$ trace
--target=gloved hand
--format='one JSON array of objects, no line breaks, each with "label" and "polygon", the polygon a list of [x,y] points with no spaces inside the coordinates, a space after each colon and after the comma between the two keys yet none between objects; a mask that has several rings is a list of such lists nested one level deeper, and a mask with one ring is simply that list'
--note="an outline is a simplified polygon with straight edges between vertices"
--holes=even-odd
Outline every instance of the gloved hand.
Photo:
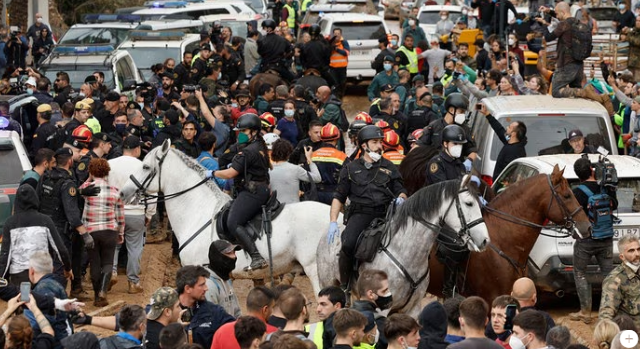
[{"label": "gloved hand", "polygon": [[401,197],[397,197],[395,200],[395,205],[398,206],[402,205],[404,203],[405,199]]},{"label": "gloved hand", "polygon": [[97,196],[101,191],[100,187],[95,187],[95,185],[93,184],[91,184],[86,187],[78,190],[79,194],[83,196]]},{"label": "gloved hand", "polygon": [[73,324],[80,325],[91,325],[92,323],[92,316],[90,316],[84,313],[80,312],[80,313],[71,316],[71,320]]},{"label": "gloved hand", "polygon": [[475,183],[479,188],[481,183],[481,182],[480,178],[474,175],[472,175],[470,179],[470,181]]},{"label": "gloved hand", "polygon": [[90,233],[84,233],[86,234],[82,234],[82,236],[85,246],[86,249],[92,249],[96,246],[95,245],[94,241]]},{"label": "gloved hand", "polygon": [[523,21],[520,19],[516,19],[516,23],[519,25],[521,25]]},{"label": "gloved hand", "polygon": [[478,196],[481,206],[487,206],[488,202],[483,198],[484,197],[480,195]]},{"label": "gloved hand", "polygon": [[205,178],[208,178],[209,179],[214,177],[213,173],[215,172],[211,170],[207,170],[205,173]]},{"label": "gloved hand", "polygon": [[339,236],[339,230],[337,222],[331,222],[329,228],[328,234],[327,236],[327,240],[329,244],[332,244],[334,240],[334,238]]},{"label": "gloved hand", "polygon": [[463,162],[463,163],[467,172],[470,172],[472,168],[472,160],[468,158]]}]

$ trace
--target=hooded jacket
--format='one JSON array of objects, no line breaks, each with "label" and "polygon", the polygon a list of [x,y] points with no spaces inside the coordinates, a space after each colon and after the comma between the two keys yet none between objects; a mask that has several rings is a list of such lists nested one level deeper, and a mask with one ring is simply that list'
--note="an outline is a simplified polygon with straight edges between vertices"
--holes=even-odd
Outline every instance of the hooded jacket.
[{"label": "hooded jacket", "polygon": [[71,270],[71,263],[70,256],[59,235],[51,218],[44,214],[38,212],[39,200],[34,189],[29,185],[23,185],[18,188],[15,200],[14,213],[5,223],[3,230],[3,239],[0,251],[0,268],[1,276],[5,278],[8,274],[16,274],[29,269],[29,258],[34,251],[48,250],[54,261],[62,262],[66,271]]},{"label": "hooded jacket", "polygon": [[417,349],[445,349],[449,344],[444,341],[447,331],[447,317],[445,309],[438,301],[431,303],[424,307],[418,318],[419,324],[423,327],[419,330],[420,336],[420,341]]}]

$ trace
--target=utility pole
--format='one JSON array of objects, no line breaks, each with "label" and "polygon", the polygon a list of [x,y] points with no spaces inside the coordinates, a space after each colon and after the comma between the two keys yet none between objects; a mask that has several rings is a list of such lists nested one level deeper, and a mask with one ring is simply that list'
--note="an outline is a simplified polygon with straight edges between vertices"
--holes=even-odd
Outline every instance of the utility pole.
[{"label": "utility pole", "polygon": [[8,5],[10,4],[11,0],[2,0],[2,17],[1,22],[3,26],[7,26],[7,17]]}]

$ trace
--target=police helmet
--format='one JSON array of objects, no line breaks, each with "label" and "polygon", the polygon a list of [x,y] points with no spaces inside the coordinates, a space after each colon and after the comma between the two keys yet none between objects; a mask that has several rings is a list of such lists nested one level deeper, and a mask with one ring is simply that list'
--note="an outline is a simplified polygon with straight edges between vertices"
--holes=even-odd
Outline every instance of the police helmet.
[{"label": "police helmet", "polygon": [[262,22],[262,28],[269,28],[273,30],[275,30],[275,29],[277,25],[275,21],[271,19],[267,19]]},{"label": "police helmet", "polygon": [[261,121],[259,117],[255,114],[251,113],[248,113],[243,115],[239,118],[236,126],[233,131],[242,131],[248,129],[257,131],[261,131]]},{"label": "police helmet", "polygon": [[467,110],[468,108],[469,103],[469,99],[461,93],[452,93],[446,98],[445,103],[445,110],[448,111],[450,107],[455,107],[453,108]]},{"label": "police helmet", "polygon": [[351,137],[355,137],[359,134],[358,133],[363,127],[368,126],[366,122],[362,120],[354,120],[350,125],[348,131],[349,136]]},{"label": "police helmet", "polygon": [[463,144],[467,143],[467,141],[464,129],[460,126],[455,124],[447,125],[442,132],[442,142],[448,141],[453,142],[459,144]]},{"label": "police helmet", "polygon": [[358,133],[358,143],[361,144],[373,139],[382,139],[384,138],[384,134],[382,130],[378,127],[373,125],[367,125],[362,128]]},{"label": "police helmet", "polygon": [[316,37],[320,36],[321,30],[320,26],[317,24],[312,24],[310,27],[308,32],[311,37]]}]

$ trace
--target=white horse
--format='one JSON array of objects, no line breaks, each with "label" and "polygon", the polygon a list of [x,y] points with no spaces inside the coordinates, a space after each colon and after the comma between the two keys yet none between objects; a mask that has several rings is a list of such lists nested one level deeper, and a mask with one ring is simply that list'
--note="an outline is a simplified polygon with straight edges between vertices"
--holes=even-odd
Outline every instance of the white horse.
[{"label": "white horse", "polygon": [[[446,234],[451,239],[443,241],[455,249],[467,248],[472,251],[483,251],[490,241],[488,231],[483,221],[480,204],[474,189],[469,189],[469,175],[462,180],[447,181],[431,185],[416,192],[401,205],[393,217],[388,228],[388,245],[382,251],[378,251],[373,261],[359,265],[359,270],[376,269],[383,270],[388,274],[389,286],[393,296],[392,312],[405,312],[417,318],[419,312],[420,299],[426,294],[429,281],[428,268],[429,254],[439,234]],[[317,252],[318,272],[321,287],[335,285],[339,277],[337,257],[341,247],[339,242],[329,245],[326,238],[321,238]]]},{"label": "white horse", "polygon": [[[181,262],[185,265],[199,265],[208,264],[208,252],[211,242],[218,239],[214,216],[231,198],[220,190],[211,180],[205,181],[205,169],[193,159],[170,147],[170,142],[166,141],[163,145],[152,150],[144,159],[142,171],[134,176],[149,194],[161,191],[171,199],[166,199],[165,204],[169,219],[180,245],[184,247],[180,253]],[[286,205],[281,213],[272,222],[273,235],[271,241],[274,275],[284,274],[301,265],[311,282],[316,294],[320,291],[317,274],[316,251],[320,239],[329,229],[330,206],[316,202],[302,202]],[[269,268],[245,272],[244,268],[250,265],[251,260],[246,253],[238,253],[237,265],[232,274],[233,278],[244,279],[268,279],[270,274]],[[121,190],[124,200],[130,201],[140,188],[130,179]],[[256,241],[256,246],[264,258],[268,260],[268,250],[266,234]],[[192,238],[198,230],[202,231],[196,237]],[[204,180],[203,185],[195,186]],[[171,195],[185,191],[179,195]],[[214,221],[207,225],[210,220]]]}]

